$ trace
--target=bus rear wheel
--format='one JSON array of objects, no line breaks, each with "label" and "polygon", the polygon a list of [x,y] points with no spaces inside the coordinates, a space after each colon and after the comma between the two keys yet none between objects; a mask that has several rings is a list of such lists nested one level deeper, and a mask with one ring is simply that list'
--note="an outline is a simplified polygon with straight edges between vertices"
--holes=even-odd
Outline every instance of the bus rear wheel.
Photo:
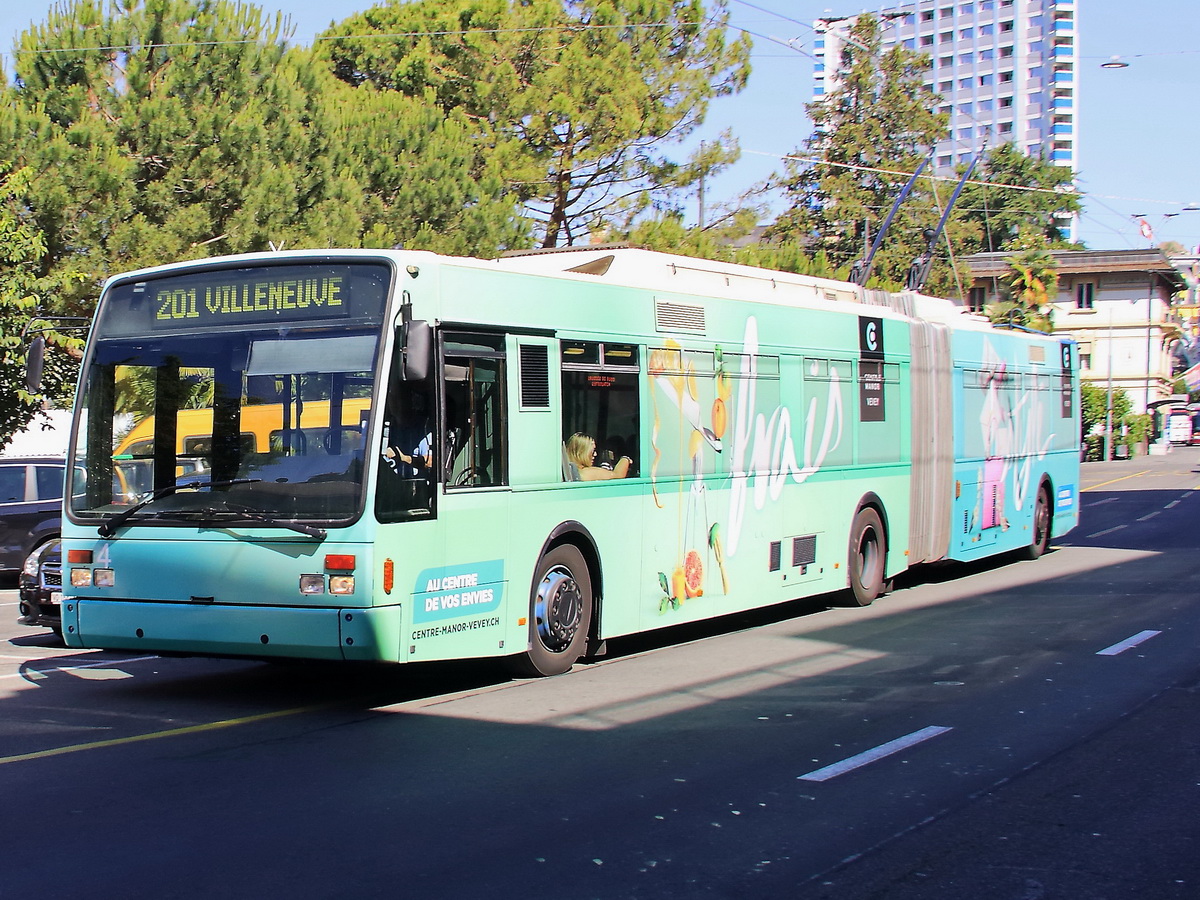
[{"label": "bus rear wheel", "polygon": [[848,565],[849,569],[850,595],[852,605],[862,607],[868,606],[884,591],[886,551],[886,538],[881,518],[875,509],[868,507],[859,510],[854,519],[850,536]]},{"label": "bus rear wheel", "polygon": [[562,544],[548,551],[538,563],[531,591],[529,621],[529,643],[527,652],[515,660],[517,673],[528,676],[548,676],[567,672],[584,652],[592,616],[593,598],[590,572],[581,552],[572,544]]},{"label": "bus rear wheel", "polygon": [[1031,542],[1024,550],[1024,556],[1029,559],[1037,559],[1047,551],[1050,543],[1052,530],[1049,491],[1047,486],[1044,482],[1039,488],[1035,504],[1032,525],[1033,534]]}]

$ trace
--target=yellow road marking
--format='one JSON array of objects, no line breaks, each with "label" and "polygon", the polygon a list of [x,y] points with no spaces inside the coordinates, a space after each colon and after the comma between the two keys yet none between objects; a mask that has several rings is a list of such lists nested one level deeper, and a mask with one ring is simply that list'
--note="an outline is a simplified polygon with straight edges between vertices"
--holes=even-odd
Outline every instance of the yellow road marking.
[{"label": "yellow road marking", "polygon": [[78,752],[124,745],[151,740],[206,732],[331,708],[329,704],[325,704],[270,712],[130,736],[78,744],[4,757],[0,757],[0,765],[17,762],[46,758]]},{"label": "yellow road marking", "polygon": [[1083,491],[1088,491],[1142,475],[1147,474],[1150,470],[1144,470],[1139,472],[1134,473],[1104,482],[1081,489]]}]

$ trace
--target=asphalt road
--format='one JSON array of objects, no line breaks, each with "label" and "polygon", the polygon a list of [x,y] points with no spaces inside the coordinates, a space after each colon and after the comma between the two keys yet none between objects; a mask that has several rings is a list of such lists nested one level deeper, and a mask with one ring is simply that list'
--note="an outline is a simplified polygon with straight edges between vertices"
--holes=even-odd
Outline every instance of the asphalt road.
[{"label": "asphalt road", "polygon": [[494,666],[478,664],[370,669],[147,657],[61,649],[47,633],[16,627],[13,593],[0,593],[0,898],[166,897],[882,898],[998,898],[1200,898],[1200,618],[1199,575],[1200,450],[1183,449],[1162,457],[1084,466],[1083,523],[1042,560],[926,570],[866,610],[831,609],[813,600],[665,635],[614,642],[610,658],[554,679],[509,682]]}]

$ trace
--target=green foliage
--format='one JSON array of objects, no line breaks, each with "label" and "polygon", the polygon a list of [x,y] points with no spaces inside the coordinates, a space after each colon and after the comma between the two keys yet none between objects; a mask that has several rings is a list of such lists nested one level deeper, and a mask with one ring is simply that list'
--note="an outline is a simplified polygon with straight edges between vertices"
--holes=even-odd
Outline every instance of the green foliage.
[{"label": "green foliage", "polygon": [[[1097,383],[1084,381],[1081,385],[1081,429],[1082,437],[1088,447],[1088,459],[1100,459],[1103,455],[1104,432],[1108,417],[1108,391]],[[1147,438],[1149,424],[1141,420],[1143,416],[1132,414],[1132,402],[1125,389],[1115,389],[1112,393],[1112,407],[1111,420],[1113,431],[1110,447],[1136,445]]]},{"label": "green foliage", "polygon": [[[1081,425],[1083,436],[1104,428],[1107,418],[1107,390],[1096,383],[1084,381],[1081,385]],[[1112,420],[1115,427],[1119,426],[1132,411],[1132,402],[1125,390],[1117,388],[1112,393]]]},{"label": "green foliage", "polygon": [[46,251],[44,235],[29,218],[26,202],[32,172],[23,167],[0,177],[0,446],[6,444],[13,434],[24,429],[35,417],[42,406],[42,398],[28,393],[24,388],[27,341],[25,330],[33,323],[47,341],[43,385],[46,396],[61,403],[67,403],[76,378],[77,358],[81,344],[78,337],[50,328],[48,323],[35,321],[46,312],[42,298],[54,287],[51,279],[39,276],[39,268]]},{"label": "green foliage", "polygon": [[[258,7],[221,0],[135,0],[108,7],[99,0],[76,0],[52,11],[47,22],[23,34],[12,101],[0,113],[0,139],[10,139],[22,161],[40,174],[33,187],[33,212],[47,239],[47,264],[90,272],[85,288],[91,295],[105,274],[146,265],[223,253],[309,247],[410,245],[451,252],[490,252],[526,239],[502,174],[504,162],[461,114],[445,115],[430,99],[351,90],[306,48],[288,50],[286,19],[266,19]],[[38,49],[117,47],[45,53]]]},{"label": "green foliage", "polygon": [[1132,447],[1145,443],[1150,439],[1154,428],[1154,416],[1148,413],[1128,414],[1122,417],[1122,423],[1126,445]]},{"label": "green foliage", "polygon": [[1029,235],[1022,249],[1005,260],[1010,270],[1001,280],[1001,298],[986,311],[991,321],[1021,325],[1048,333],[1053,331],[1053,302],[1057,293],[1057,261],[1045,246],[1041,237]]},{"label": "green foliage", "polygon": [[711,13],[697,0],[418,0],[373,7],[335,26],[320,46],[336,76],[355,87],[428,98],[448,114],[461,114],[501,159],[509,193],[524,203],[545,248],[573,243],[586,236],[590,227],[645,204],[647,193],[661,186],[679,186],[690,170],[672,162],[659,150],[690,134],[701,121],[711,98],[740,90],[747,76],[748,40],[743,37],[726,44],[724,6]]},{"label": "green foliage", "polygon": [[1055,165],[1039,156],[1027,156],[1010,142],[991,149],[961,194],[955,209],[957,217],[966,226],[956,249],[958,255],[980,252],[999,252],[1016,249],[1034,239],[1040,239],[1044,246],[1058,248],[1070,247],[1060,226],[1067,216],[1081,211],[1080,197],[1073,189],[1074,174],[1069,168]]}]

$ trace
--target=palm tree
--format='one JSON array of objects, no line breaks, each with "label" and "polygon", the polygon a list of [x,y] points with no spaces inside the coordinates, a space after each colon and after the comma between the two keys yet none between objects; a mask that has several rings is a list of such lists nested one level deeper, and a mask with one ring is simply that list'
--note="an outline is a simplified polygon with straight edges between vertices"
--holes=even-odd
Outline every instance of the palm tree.
[{"label": "palm tree", "polygon": [[1043,246],[1028,246],[1005,260],[1011,270],[1002,280],[1002,298],[988,313],[992,321],[1014,323],[1049,333],[1053,330],[1052,307],[1058,286],[1057,263],[1051,252]]}]

